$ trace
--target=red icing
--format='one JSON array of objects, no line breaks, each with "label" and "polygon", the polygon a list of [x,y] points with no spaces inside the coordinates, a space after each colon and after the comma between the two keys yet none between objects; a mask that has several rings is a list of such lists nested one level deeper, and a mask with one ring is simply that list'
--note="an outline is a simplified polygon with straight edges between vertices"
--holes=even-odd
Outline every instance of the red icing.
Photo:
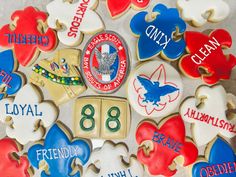
[{"label": "red icing", "polygon": [[19,152],[17,145],[14,140],[7,138],[0,140],[0,148],[1,146],[0,153],[0,171],[1,177],[17,177],[15,176],[22,177],[30,177],[30,175],[27,170],[29,169],[29,163],[28,159],[24,156],[19,157],[19,160],[16,160],[12,158],[11,154],[15,152],[15,153]]},{"label": "red icing", "polygon": [[[195,162],[198,156],[198,150],[196,146],[191,142],[186,142],[185,127],[182,118],[178,115],[173,115],[165,121],[159,129],[153,122],[147,121],[142,122],[138,127],[136,133],[136,140],[139,145],[148,140],[153,142],[154,148],[149,155],[146,155],[143,148],[140,147],[137,154],[138,160],[142,163],[147,166],[148,170],[151,175],[158,175],[171,176],[175,174],[177,170],[176,169],[172,171],[168,168],[172,163],[175,158],[181,155],[184,159],[184,166],[190,165]],[[171,144],[177,148],[172,149],[167,146],[169,145],[163,145],[163,142],[159,143],[153,141],[154,132],[158,132],[158,134],[163,134],[167,138],[174,140]],[[173,149],[178,149],[179,152],[177,152]],[[180,144],[175,146],[175,143]]]},{"label": "red icing", "polygon": [[[232,38],[228,32],[222,29],[217,29],[219,30],[215,30],[208,36],[202,33],[197,32],[189,31],[185,33],[186,44],[190,54],[186,55],[181,59],[179,64],[183,71],[188,75],[195,78],[199,78],[202,77],[203,81],[209,84],[213,84],[217,83],[220,79],[229,79],[233,68],[236,64],[236,57],[231,54],[228,56],[224,55],[222,48],[230,48],[232,44]],[[209,74],[209,75],[199,73],[199,68],[205,69]],[[212,45],[209,40],[213,41],[217,40],[220,46],[217,46],[217,44]],[[207,50],[205,46],[207,44],[209,46]],[[196,54],[199,56],[194,56]],[[198,51],[201,50],[202,52]]]},{"label": "red icing", "polygon": [[[7,48],[14,48],[15,56],[21,65],[26,66],[32,63],[35,58],[37,58],[38,50],[46,52],[52,51],[56,46],[57,44],[57,38],[55,33],[52,29],[48,29],[44,32],[46,33],[41,33],[38,29],[40,25],[37,21],[41,21],[45,23],[47,19],[47,14],[44,12],[39,11],[32,7],[28,7],[21,11],[16,11],[12,14],[11,19],[13,21],[17,19],[16,25],[15,29],[11,30],[9,24],[4,26],[0,29],[0,45]],[[37,40],[41,37],[44,40],[40,43],[48,43],[47,46],[41,44],[37,41],[35,45],[31,43],[33,42],[29,40],[34,40],[34,38],[29,39],[29,36],[33,36],[31,35],[37,36]],[[17,36],[22,35],[21,40],[20,44],[19,44],[12,39],[10,43],[9,41],[9,37],[5,34],[9,34],[12,36],[16,35]],[[23,37],[25,34],[27,38],[28,37],[25,42],[27,44],[23,44]]]},{"label": "red icing", "polygon": [[150,1],[151,0],[107,0],[107,4],[111,15],[113,17],[119,16],[120,15],[126,11],[132,6],[130,5],[133,5],[138,8],[141,9],[142,9],[148,6],[148,5]]}]

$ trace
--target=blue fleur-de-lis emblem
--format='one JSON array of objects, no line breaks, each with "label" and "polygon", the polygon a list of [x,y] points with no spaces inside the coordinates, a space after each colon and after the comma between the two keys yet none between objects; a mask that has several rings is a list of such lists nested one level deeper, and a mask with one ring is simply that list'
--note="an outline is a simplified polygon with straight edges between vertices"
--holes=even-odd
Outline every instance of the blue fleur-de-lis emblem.
[{"label": "blue fleur-de-lis emblem", "polygon": [[181,57],[185,50],[186,45],[184,39],[179,35],[184,33],[186,29],[186,25],[184,21],[180,17],[177,8],[168,8],[162,4],[158,4],[154,7],[150,16],[154,16],[156,17],[148,20],[148,15],[147,17],[148,12],[144,11],[137,14],[133,17],[130,23],[130,27],[135,36],[139,38],[137,48],[138,46],[138,57],[141,61],[149,59],[155,56],[160,54],[166,58],[171,60],[175,60]]},{"label": "blue fleur-de-lis emblem", "polygon": [[23,76],[20,74],[16,72],[17,64],[15,60],[14,61],[14,56],[12,50],[7,50],[0,53],[0,88],[1,86],[0,93],[0,100],[6,96],[9,95],[13,95],[19,91],[23,84]]},{"label": "blue fleur-de-lis emblem", "polygon": [[235,153],[228,143],[224,140],[219,137],[213,142],[214,143],[209,145],[206,151],[206,152],[210,152],[208,158],[207,156],[205,160],[201,159],[193,166],[192,171],[192,176],[195,177],[206,177],[210,176],[229,177],[235,177],[236,175],[236,157]]},{"label": "blue fleur-de-lis emblem", "polygon": [[[61,123],[57,123],[50,129],[43,144],[37,144],[31,147],[28,152],[28,157],[31,163],[34,167],[38,169],[40,168],[44,170],[41,174],[41,177],[78,177],[82,176],[79,170],[81,166],[85,165],[89,159],[91,153],[91,149],[89,143],[84,140],[78,139],[71,141],[68,136],[68,132],[65,132],[65,127]],[[77,164],[79,160],[80,164]]]}]

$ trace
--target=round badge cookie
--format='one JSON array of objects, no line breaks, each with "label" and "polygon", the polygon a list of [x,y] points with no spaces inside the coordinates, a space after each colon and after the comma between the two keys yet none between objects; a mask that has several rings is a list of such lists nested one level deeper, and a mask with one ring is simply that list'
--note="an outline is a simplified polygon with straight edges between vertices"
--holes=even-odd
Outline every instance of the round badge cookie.
[{"label": "round badge cookie", "polygon": [[121,87],[124,82],[129,71],[130,65],[128,49],[126,44],[123,38],[118,34],[112,31],[105,31],[95,35],[89,40],[84,49],[81,64],[81,69],[87,84],[98,93],[112,93],[116,91]]},{"label": "round badge cookie", "polygon": [[180,76],[176,70],[170,65],[164,62],[156,61],[150,61],[138,66],[129,79],[128,86],[128,98],[131,105],[136,112],[143,116],[148,117],[162,117],[167,115],[173,112],[177,107],[180,103],[183,92],[183,87],[182,80]]}]

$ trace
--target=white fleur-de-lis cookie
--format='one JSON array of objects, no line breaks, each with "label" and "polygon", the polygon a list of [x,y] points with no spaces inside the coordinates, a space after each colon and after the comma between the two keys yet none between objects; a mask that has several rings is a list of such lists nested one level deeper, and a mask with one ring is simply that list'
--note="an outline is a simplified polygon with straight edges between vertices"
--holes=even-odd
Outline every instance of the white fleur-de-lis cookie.
[{"label": "white fleur-de-lis cookie", "polygon": [[101,19],[98,14],[94,11],[98,3],[98,0],[79,0],[75,3],[71,0],[54,0],[47,5],[47,10],[49,14],[48,20],[47,21],[50,28],[58,29],[58,37],[61,42],[66,45],[71,46],[75,46],[80,44],[82,40],[84,34],[92,34],[101,31],[104,27],[103,23]]},{"label": "white fleur-de-lis cookie", "polygon": [[57,118],[58,112],[57,108],[50,102],[43,101],[41,95],[41,94],[37,88],[31,84],[27,84],[18,92],[15,98],[6,98],[0,101],[0,121],[8,124],[8,127],[6,127],[6,133],[8,137],[14,138],[20,143],[24,145],[31,141],[38,141],[43,137],[45,132],[44,128],[51,126]]}]

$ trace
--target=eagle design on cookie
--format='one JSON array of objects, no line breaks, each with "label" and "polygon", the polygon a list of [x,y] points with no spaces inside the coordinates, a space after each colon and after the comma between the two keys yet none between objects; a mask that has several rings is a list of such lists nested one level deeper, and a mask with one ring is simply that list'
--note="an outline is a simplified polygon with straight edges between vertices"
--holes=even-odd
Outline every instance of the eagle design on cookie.
[{"label": "eagle design on cookie", "polygon": [[138,125],[136,132],[136,140],[139,146],[138,150],[137,155],[138,160],[147,167],[149,174],[155,176],[153,175],[173,176],[177,172],[176,165],[178,157],[182,156],[181,163],[183,160],[183,166],[187,166],[195,162],[198,156],[198,150],[194,143],[193,143],[188,139],[186,138],[185,129],[184,123],[180,115],[173,115],[161,121],[157,126],[155,122],[149,120],[145,120]]},{"label": "eagle design on cookie", "polygon": [[47,15],[45,12],[39,11],[33,7],[30,6],[25,8],[24,10],[19,10],[14,12],[11,17],[12,23],[4,26],[0,29],[0,46],[13,49],[15,58],[19,61],[20,65],[25,66],[30,66],[38,57],[40,51],[45,52],[51,52],[56,48],[57,44],[57,40],[56,33],[46,25]]},{"label": "eagle design on cookie", "polygon": [[219,22],[223,20],[228,16],[230,12],[230,8],[228,4],[223,0],[178,0],[177,3],[178,8],[180,8],[181,14],[183,19],[189,22],[190,22],[190,24],[198,27],[202,26],[208,22]]},{"label": "eagle design on cookie", "polygon": [[57,108],[50,102],[43,101],[42,96],[41,98],[41,93],[36,87],[31,84],[28,84],[23,87],[20,90],[16,95],[14,99],[12,98],[5,98],[0,101],[0,121],[7,124],[6,131],[7,136],[14,138],[20,143],[24,145],[32,141],[37,141],[41,139],[44,135],[44,129],[52,125],[57,118],[58,112]]},{"label": "eagle design on cookie", "polygon": [[[150,59],[160,54],[165,59],[173,61],[179,59],[185,51],[186,44],[182,36],[186,29],[186,25],[184,21],[180,17],[177,8],[168,8],[162,4],[157,4],[153,9],[149,16],[148,12],[144,11],[137,14],[131,19],[130,26],[132,33],[138,38],[137,45],[137,50],[138,60],[142,61]],[[153,18],[149,18],[150,15]]]},{"label": "eagle design on cookie", "polygon": [[57,29],[57,34],[60,42],[68,46],[76,46],[81,43],[83,38],[83,34],[93,34],[103,30],[104,26],[102,21],[98,14],[94,11],[98,4],[98,0],[79,0],[75,2],[68,0],[54,0],[48,4],[46,8],[49,14],[47,21],[49,26],[54,29]]}]

